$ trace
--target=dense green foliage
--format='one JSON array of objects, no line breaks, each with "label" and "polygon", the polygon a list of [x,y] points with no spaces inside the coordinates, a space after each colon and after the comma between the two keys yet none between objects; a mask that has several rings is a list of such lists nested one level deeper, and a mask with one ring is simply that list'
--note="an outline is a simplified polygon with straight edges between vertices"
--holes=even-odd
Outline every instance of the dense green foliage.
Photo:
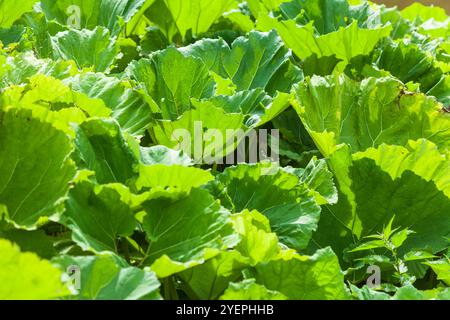
[{"label": "dense green foliage", "polygon": [[[443,9],[415,4],[402,11],[357,0],[41,0],[0,0],[0,299],[450,299],[450,19]],[[192,134],[195,147],[197,132],[223,134],[230,130],[279,129],[279,165],[265,161],[224,165],[223,158],[235,153],[238,143],[219,144],[209,136],[191,155],[173,138],[181,128]],[[379,273],[380,283],[373,283],[372,269]]]}]

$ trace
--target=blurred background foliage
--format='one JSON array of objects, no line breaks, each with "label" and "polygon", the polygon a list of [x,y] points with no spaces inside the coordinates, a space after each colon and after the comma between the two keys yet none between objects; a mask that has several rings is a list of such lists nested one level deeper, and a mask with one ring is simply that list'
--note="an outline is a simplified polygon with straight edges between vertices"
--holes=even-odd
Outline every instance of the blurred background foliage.
[{"label": "blurred background foliage", "polygon": [[394,6],[396,5],[402,8],[407,6],[415,2],[420,2],[427,5],[434,5],[439,6],[446,9],[447,13],[450,13],[450,0],[420,0],[416,1],[410,0],[374,0],[374,2],[379,3],[383,3],[389,6]]}]

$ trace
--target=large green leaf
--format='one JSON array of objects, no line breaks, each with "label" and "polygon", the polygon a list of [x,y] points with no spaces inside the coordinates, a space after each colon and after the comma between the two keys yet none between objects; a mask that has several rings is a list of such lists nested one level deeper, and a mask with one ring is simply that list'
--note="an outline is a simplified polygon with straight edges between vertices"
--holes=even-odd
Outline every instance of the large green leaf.
[{"label": "large green leaf", "polygon": [[266,165],[240,165],[228,168],[217,177],[217,182],[223,190],[217,195],[224,199],[223,203],[229,207],[235,212],[239,212],[245,209],[257,210],[268,218],[272,229],[278,236],[282,243],[296,249],[302,249],[307,246],[312,234],[316,229],[320,214],[320,209],[305,184],[301,184],[297,176],[277,168],[272,173]]},{"label": "large green leaf", "polygon": [[96,185],[89,181],[78,181],[70,191],[64,214],[61,219],[62,223],[72,230],[72,238],[79,246],[85,250],[91,250],[95,252],[110,251],[118,253],[118,238],[129,236],[133,233],[136,225],[132,208],[132,196],[124,186],[119,184],[113,185]]},{"label": "large green leaf", "polygon": [[79,283],[74,283],[80,286],[73,298],[85,300],[150,300],[160,299],[159,289],[160,284],[156,277],[155,273],[148,268],[141,269],[127,265],[123,260],[110,253],[105,253],[95,256],[73,256],[61,255],[52,261],[65,271],[69,269],[79,273]]},{"label": "large green leaf", "polygon": [[35,117],[30,110],[10,108],[6,110],[0,109],[0,166],[0,202],[7,206],[9,213],[9,220],[19,226],[26,228],[33,228],[40,219],[60,213],[62,209],[61,206],[68,189],[68,182],[73,178],[75,171],[74,165],[70,158],[73,148],[68,136],[55,128],[52,124]]},{"label": "large green leaf", "polygon": [[261,89],[248,91],[242,91],[232,95],[222,95],[202,100],[191,99],[191,110],[185,112],[180,118],[175,121],[164,120],[157,121],[158,125],[153,128],[154,136],[158,143],[173,148],[180,149],[200,163],[223,162],[223,158],[233,152],[251,129],[262,126],[274,118],[289,106],[289,95],[281,92],[273,99],[265,94]]},{"label": "large green leaf", "polygon": [[224,209],[208,192],[200,189],[193,189],[189,195],[183,198],[174,200],[167,197],[162,197],[146,201],[141,205],[146,213],[143,219],[143,228],[147,235],[149,242],[145,258],[145,264],[152,264],[152,269],[161,277],[167,276],[174,272],[182,270],[198,261],[204,261],[205,257],[211,257],[211,251],[216,251],[227,248],[235,244],[237,239],[233,232],[228,210]]},{"label": "large green leaf", "polygon": [[56,19],[59,23],[77,28],[93,29],[98,26],[102,26],[108,28],[114,34],[120,33],[122,22],[129,22],[145,2],[145,0],[92,0],[88,1],[80,0],[60,0],[56,1],[48,0],[41,0],[41,6],[48,20]]},{"label": "large green leaf", "polygon": [[323,155],[327,156],[334,152],[338,144],[345,143],[351,146],[353,152],[362,151],[370,147],[376,147],[384,143],[396,145],[405,145],[409,139],[426,138],[435,143],[445,152],[449,150],[450,132],[450,115],[443,112],[442,107],[433,99],[418,93],[411,93],[397,80],[393,78],[369,78],[360,82],[355,82],[342,75],[326,77],[313,77],[295,87],[296,99],[294,105],[308,131]]},{"label": "large green leaf", "polygon": [[398,78],[405,84],[412,82],[420,84],[420,91],[429,95],[435,96],[440,102],[448,104],[447,98],[450,86],[445,80],[445,75],[449,70],[449,66],[441,62],[431,53],[429,48],[423,47],[423,45],[414,43],[407,39],[397,41],[393,42],[387,41],[369,57],[357,57],[347,68],[347,74],[355,78],[363,78],[372,76],[377,73],[383,74],[383,71],[387,71],[394,76]]},{"label": "large green leaf", "polygon": [[238,253],[234,251],[227,251],[205,262],[205,263],[182,272],[178,274],[183,283],[183,288],[188,292],[190,299],[205,300],[218,299],[227,287],[230,281],[238,281],[242,276],[242,270],[248,266],[246,260]]},{"label": "large green leaf", "polygon": [[424,50],[419,46],[404,40],[394,43],[390,43],[382,47],[382,51],[376,65],[382,69],[389,71],[393,75],[398,78],[404,83],[407,83],[413,81],[421,84],[421,91],[425,93],[429,91],[432,87],[438,83],[445,71],[441,70],[437,62],[430,53]]},{"label": "large green leaf", "polygon": [[217,0],[213,2],[206,0],[194,0],[181,2],[177,0],[156,0],[156,3],[149,8],[146,13],[147,17],[164,31],[167,38],[171,41],[176,34],[180,34],[184,40],[189,30],[193,36],[197,36],[208,31],[211,26],[227,11],[237,6],[237,1],[233,0]]},{"label": "large green leaf", "polygon": [[[347,0],[295,0],[290,2],[286,2],[280,5],[280,10],[283,16],[294,20],[298,23],[305,25],[312,21],[317,34],[326,34],[331,32],[338,31],[340,27],[345,27],[355,20],[360,26],[366,27],[368,17],[375,14],[368,3],[363,2],[361,5],[351,6]],[[373,21],[370,22],[370,28],[378,25]],[[377,19],[371,16],[371,20]]]},{"label": "large green leaf", "polygon": [[0,28],[8,28],[12,26],[14,22],[16,22],[23,14],[27,12],[32,11],[33,7],[37,0],[0,0]]},{"label": "large green leaf", "polygon": [[48,235],[42,230],[35,230],[31,231],[21,230],[13,228],[9,228],[3,231],[0,231],[0,238],[8,240],[16,244],[20,247],[22,251],[31,252],[36,254],[42,258],[49,259],[58,253],[57,252],[54,246],[55,238]]},{"label": "large green leaf", "polygon": [[63,79],[72,76],[77,72],[76,67],[73,62],[67,61],[55,61],[48,59],[37,59],[32,52],[25,52],[9,58],[2,67],[2,71],[0,73],[1,79],[1,83],[0,85],[2,88],[12,84],[19,85],[27,82],[28,78],[38,74],[48,75],[58,79]]},{"label": "large green leaf", "polygon": [[316,252],[313,256],[303,256],[291,251],[286,251],[280,254],[279,258],[270,262],[256,266],[255,277],[257,283],[264,285],[267,289],[278,291],[290,299],[301,300],[335,300],[348,298],[348,293],[344,281],[344,275],[340,268],[338,260],[336,256],[330,248],[326,248]]},{"label": "large green leaf", "polygon": [[94,99],[101,99],[107,107],[112,110],[112,118],[116,119],[123,130],[134,135],[142,135],[151,124],[152,119],[150,107],[144,99],[141,94],[132,89],[130,84],[126,81],[122,81],[114,77],[108,77],[100,73],[86,73],[77,76],[66,81],[74,91],[81,92]]},{"label": "large green leaf", "polygon": [[162,115],[162,119],[175,120],[186,111],[190,109],[190,104],[191,98],[207,98],[212,96],[214,92],[214,82],[208,71],[207,67],[200,59],[193,57],[185,57],[176,49],[172,47],[163,51],[155,53],[148,59],[141,59],[130,64],[127,73],[132,79],[137,81],[156,104],[154,112]]},{"label": "large green leaf", "polygon": [[18,247],[6,240],[0,239],[0,280],[2,284],[0,288],[0,300],[24,300],[41,299],[43,300],[61,298],[70,294],[69,290],[62,282],[62,273],[48,261],[42,260],[33,253],[22,253]]},{"label": "large green leaf", "polygon": [[276,29],[280,36],[289,48],[301,59],[305,59],[316,53],[317,57],[334,56],[343,61],[343,67],[354,57],[370,53],[378,42],[389,35],[392,29],[390,25],[378,28],[370,29],[360,29],[355,21],[347,27],[342,27],[337,31],[320,36],[316,36],[312,23],[305,26],[300,26],[293,20],[278,21],[278,20],[269,16],[263,15],[259,17],[257,26],[259,30],[266,31]]},{"label": "large green leaf", "polygon": [[[359,238],[381,232],[395,214],[394,227],[407,228],[414,231],[402,245],[401,251],[406,252],[411,249],[429,248],[438,253],[447,247],[446,237],[450,234],[450,218],[448,214],[450,207],[449,161],[448,156],[442,155],[434,144],[425,140],[409,141],[406,147],[385,145],[352,154],[347,146],[342,147],[330,157],[329,163],[337,177],[341,193],[339,203],[323,213],[317,232],[314,236],[315,242],[321,247],[329,245],[338,251],[354,242]],[[330,228],[334,224],[334,229]]]},{"label": "large green leaf", "polygon": [[105,106],[101,100],[94,100],[81,93],[73,91],[60,80],[46,75],[38,74],[28,78],[28,84],[19,86],[14,85],[9,87],[4,90],[2,99],[4,104],[24,107],[34,109],[40,106],[58,112],[58,111],[67,112],[76,108],[81,113],[93,117],[107,117],[111,114],[111,110]]},{"label": "large green leaf", "polygon": [[241,236],[241,240],[236,248],[244,257],[248,258],[251,265],[255,265],[259,263],[269,261],[279,253],[280,249],[277,235],[271,232],[270,223],[267,218],[256,210],[252,211],[245,210],[242,212],[232,216],[235,232]]},{"label": "large green leaf", "polygon": [[401,13],[404,18],[417,23],[424,22],[430,19],[433,19],[440,22],[444,21],[448,19],[448,17],[444,9],[436,6],[427,6],[420,3],[414,3],[401,11]]},{"label": "large green leaf", "polygon": [[396,294],[391,298],[394,300],[410,300],[408,301],[415,300],[450,300],[450,288],[440,288],[432,290],[427,290],[423,291],[416,289],[413,285],[408,285],[397,290]]},{"label": "large green leaf", "polygon": [[276,90],[288,92],[292,83],[302,79],[301,72],[291,63],[292,55],[290,51],[284,47],[283,43],[275,31],[264,33],[253,31],[246,36],[236,39],[230,47],[223,39],[214,40],[210,39],[201,40],[190,46],[180,49],[187,56],[194,56],[200,58],[207,65],[209,69],[224,78],[232,80],[238,91],[261,88],[274,95]]},{"label": "large green leaf", "polygon": [[208,171],[192,167],[188,167],[174,164],[169,165],[159,164],[152,165],[139,165],[139,177],[135,180],[135,186],[139,192],[148,191],[155,198],[159,193],[166,197],[170,192],[176,197],[189,194],[191,189],[199,187],[214,179],[211,173]]},{"label": "large green leaf", "polygon": [[97,27],[93,30],[85,29],[81,30],[72,29],[68,31],[61,32],[52,37],[52,42],[54,50],[54,54],[55,58],[60,58],[66,60],[74,60],[79,69],[86,68],[91,68],[97,72],[105,72],[109,71],[116,59],[119,53],[119,49],[114,39],[112,39],[109,30],[102,27]]},{"label": "large green leaf", "polygon": [[427,263],[426,264],[430,266],[437,275],[437,278],[442,281],[447,285],[450,286],[450,262],[449,258],[445,258],[440,260],[435,261],[431,261]]},{"label": "large green leaf", "polygon": [[106,119],[92,119],[83,123],[76,128],[76,137],[75,141],[76,149],[75,157],[79,167],[91,170],[95,172],[98,183],[113,183],[115,182],[126,183],[135,176],[135,166],[139,163],[123,136],[119,126],[114,120]]},{"label": "large green leaf", "polygon": [[[177,121],[162,120],[164,121],[158,121],[158,125],[153,128],[154,135],[157,143],[169,147],[181,150],[192,158],[198,163],[219,161],[236,148],[233,140],[228,148],[227,134],[227,130],[241,130],[245,133],[248,129],[244,124],[244,115],[237,113],[227,113],[221,108],[215,106],[214,102],[206,101],[193,101],[193,108],[185,112]],[[212,136],[208,137],[208,131]],[[205,151],[210,149],[210,153]]]},{"label": "large green leaf", "polygon": [[281,4],[285,1],[283,0],[248,0],[247,3],[251,12],[252,13],[254,17],[258,17],[261,14],[266,14],[274,9],[278,8],[280,4]]}]

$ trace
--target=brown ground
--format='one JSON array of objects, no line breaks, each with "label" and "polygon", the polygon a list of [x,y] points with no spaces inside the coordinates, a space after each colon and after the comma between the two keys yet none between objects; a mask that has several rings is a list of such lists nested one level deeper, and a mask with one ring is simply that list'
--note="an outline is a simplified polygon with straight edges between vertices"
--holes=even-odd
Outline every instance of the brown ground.
[{"label": "brown ground", "polygon": [[[372,0],[375,2],[379,3],[383,3],[389,6],[394,6],[396,5],[403,8],[417,1],[409,0]],[[444,7],[442,8],[446,9],[447,13],[450,14],[450,0],[419,0],[416,2],[420,2],[428,5],[433,4],[437,6]]]}]

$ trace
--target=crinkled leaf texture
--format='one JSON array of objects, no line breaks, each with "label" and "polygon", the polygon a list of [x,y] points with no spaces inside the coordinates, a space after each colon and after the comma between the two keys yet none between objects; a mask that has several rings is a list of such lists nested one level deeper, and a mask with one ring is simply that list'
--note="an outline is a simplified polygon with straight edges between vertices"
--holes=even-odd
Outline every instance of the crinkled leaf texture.
[{"label": "crinkled leaf texture", "polygon": [[291,251],[285,251],[275,260],[256,266],[255,277],[257,283],[264,285],[267,289],[278,291],[290,299],[299,300],[318,300],[331,299],[336,300],[349,298],[349,294],[344,283],[344,275],[340,269],[339,263],[337,257],[329,247],[318,251],[312,256],[303,256]]},{"label": "crinkled leaf texture", "polygon": [[235,212],[239,212],[245,209],[257,210],[268,218],[272,229],[278,236],[281,242],[292,248],[301,249],[307,246],[313,232],[317,227],[321,209],[318,205],[306,186],[300,182],[297,176],[277,168],[273,169],[263,164],[257,165],[244,165],[228,168],[217,178],[219,185],[214,186],[220,190],[218,196],[224,198],[222,202]]},{"label": "crinkled leaf texture", "polygon": [[79,69],[86,68],[91,68],[97,72],[104,72],[109,71],[115,61],[119,51],[119,49],[114,40],[112,42],[109,30],[102,27],[97,27],[93,30],[84,29],[80,30],[73,29],[61,32],[52,37],[52,41],[55,58],[61,58],[65,60],[72,60],[75,62]]},{"label": "crinkled leaf texture", "polygon": [[440,252],[448,246],[446,239],[450,231],[450,218],[448,214],[450,207],[449,161],[448,156],[441,154],[434,144],[426,140],[409,141],[406,147],[386,145],[351,154],[348,146],[343,146],[329,158],[330,166],[335,173],[340,187],[340,200],[338,204],[328,208],[322,215],[318,230],[314,236],[315,243],[321,246],[330,245],[338,252],[359,238],[380,232],[395,214],[394,227],[416,231],[402,244],[401,253],[416,248],[430,248],[435,252]]},{"label": "crinkled leaf texture", "polygon": [[[44,13],[49,20],[55,19],[60,23],[66,25],[71,25],[88,29],[93,29],[98,26],[102,26],[109,29],[114,34],[120,33],[121,28],[121,19],[125,22],[129,22],[139,10],[146,1],[144,0],[92,0],[88,1],[78,0],[60,0],[56,1],[48,0],[42,0],[41,5]],[[76,16],[77,12],[80,14],[79,21]]]},{"label": "crinkled leaf texture", "polygon": [[376,147],[384,143],[395,145],[406,145],[410,139],[415,140],[425,138],[435,143],[444,153],[450,149],[450,114],[444,112],[441,105],[431,98],[419,93],[408,93],[402,83],[393,78],[368,78],[360,82],[355,82],[344,75],[339,76],[319,77],[315,76],[296,86],[294,90],[296,95],[294,105],[303,123],[323,155],[327,156],[333,153],[338,145],[344,143],[351,147],[352,152],[363,151],[371,147]]}]

